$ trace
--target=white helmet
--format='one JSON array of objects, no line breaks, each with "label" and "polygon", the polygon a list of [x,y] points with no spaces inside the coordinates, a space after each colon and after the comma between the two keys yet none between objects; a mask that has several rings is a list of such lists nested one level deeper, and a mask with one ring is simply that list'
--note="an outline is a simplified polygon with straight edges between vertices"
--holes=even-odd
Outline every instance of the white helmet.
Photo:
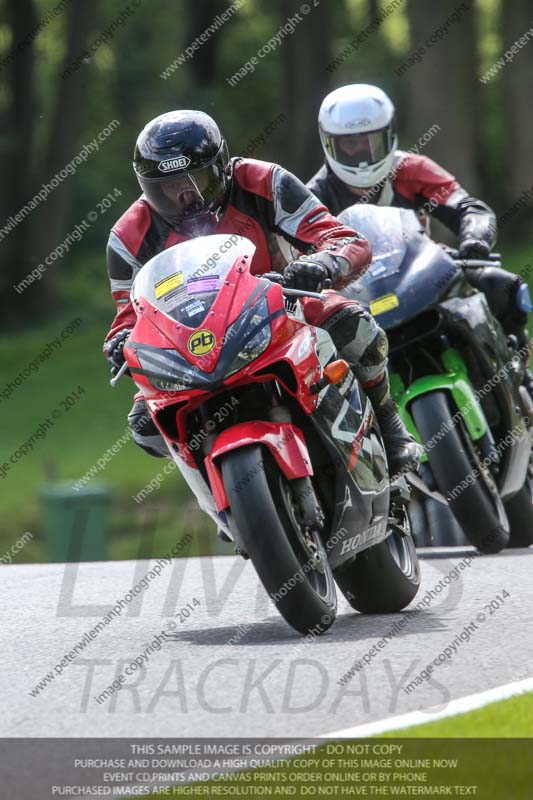
[{"label": "white helmet", "polygon": [[389,97],[380,89],[374,86],[365,84],[352,84],[337,89],[326,96],[320,108],[318,120],[320,137],[327,161],[333,171],[345,184],[365,190],[377,184],[391,172],[397,141],[395,126],[395,109]]}]

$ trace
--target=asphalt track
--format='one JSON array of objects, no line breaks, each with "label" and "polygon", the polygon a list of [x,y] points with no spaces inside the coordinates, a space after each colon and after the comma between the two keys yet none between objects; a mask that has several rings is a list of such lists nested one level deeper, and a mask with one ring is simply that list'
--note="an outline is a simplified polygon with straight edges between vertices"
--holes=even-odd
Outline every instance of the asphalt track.
[{"label": "asphalt track", "polygon": [[[415,602],[433,589],[432,601],[398,626],[403,614],[372,616],[357,615],[340,597],[338,620],[326,635],[307,642],[291,631],[279,616],[260,585],[250,562],[231,557],[175,559],[70,663],[34,697],[29,692],[154,564],[150,561],[8,566],[1,568],[2,598],[0,613],[3,636],[1,737],[313,737],[421,709],[429,720],[451,700],[533,676],[533,548],[474,558],[455,580],[445,579],[471,551],[459,549],[435,553],[422,559],[422,586]],[[153,649],[146,666],[127,679],[122,688],[100,704],[95,699],[171,622],[175,626],[159,651]],[[403,688],[455,640],[455,652],[408,694]],[[339,680],[365,654],[367,663],[341,686]],[[191,604],[190,616],[172,616]],[[468,624],[471,632],[460,637]]]}]

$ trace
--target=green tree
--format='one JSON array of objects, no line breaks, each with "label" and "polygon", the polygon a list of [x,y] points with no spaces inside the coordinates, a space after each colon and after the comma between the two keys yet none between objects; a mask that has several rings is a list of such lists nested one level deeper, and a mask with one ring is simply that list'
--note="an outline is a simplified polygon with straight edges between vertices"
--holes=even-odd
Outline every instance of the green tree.
[{"label": "green tree", "polygon": [[[522,46],[514,56],[513,60],[503,68],[502,76],[504,93],[505,129],[503,157],[506,165],[507,192],[508,202],[513,203],[524,191],[533,188],[533,160],[531,156],[531,132],[533,128],[533,104],[530,99],[533,73],[533,42]],[[532,27],[531,4],[529,0],[513,0],[513,2],[502,6],[503,53],[508,50]],[[520,216],[526,226],[532,215],[523,212]],[[530,212],[533,208],[533,202],[530,200]]]},{"label": "green tree", "polygon": [[[467,12],[462,11],[456,23],[450,22],[458,8],[456,0],[442,0],[436,5],[423,0],[408,0],[407,6],[410,30],[410,52],[424,48],[421,62],[412,64],[405,76],[409,89],[407,102],[409,110],[407,147],[417,142],[418,138],[434,124],[438,124],[442,130],[431,142],[431,153],[443,166],[453,172],[469,191],[476,192],[479,186],[476,166],[477,136],[479,121],[479,85],[477,71],[476,6],[469,1]],[[433,36],[438,29],[443,29],[448,20],[447,34]]]}]

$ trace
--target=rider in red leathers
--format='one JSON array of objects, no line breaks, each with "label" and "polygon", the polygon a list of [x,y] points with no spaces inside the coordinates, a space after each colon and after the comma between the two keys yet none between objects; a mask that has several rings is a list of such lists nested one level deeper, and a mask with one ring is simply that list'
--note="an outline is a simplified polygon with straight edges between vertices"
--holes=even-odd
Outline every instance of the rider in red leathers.
[{"label": "rider in red leathers", "polygon": [[[254,274],[283,271],[283,283],[297,289],[316,291],[328,280],[334,288],[341,288],[367,268],[371,257],[368,241],[351,229],[341,224],[295,176],[276,164],[228,156],[226,144],[215,122],[205,113],[197,111],[177,111],[164,114],[147,124],[137,139],[133,167],[143,192],[112,228],[107,249],[108,271],[117,312],[103,348],[115,374],[124,362],[123,347],[136,319],[129,294],[134,277],[147,261],[161,251],[187,239],[214,233],[240,234],[251,240],[256,248],[251,267]],[[302,300],[306,322],[327,329],[341,355],[349,362],[371,402],[381,428],[391,473],[417,468],[420,449],[404,427],[390,394],[387,370],[388,339],[373,317],[355,302],[329,290],[325,302],[310,298]],[[138,394],[128,418],[136,442],[154,456],[168,455],[167,447],[147,411],[142,397]],[[300,254],[288,264],[281,252],[290,245]]]},{"label": "rider in red leathers", "polygon": [[[469,195],[453,176],[426,156],[398,150],[395,126],[395,109],[389,97],[379,87],[363,84],[354,84],[341,87],[330,93],[321,104],[318,121],[319,131],[326,162],[307,183],[307,187],[336,215],[355,203],[369,203],[415,210],[429,232],[430,217],[435,217],[459,237],[459,258],[486,260],[496,240],[497,227],[495,214],[483,201]],[[527,322],[532,307],[527,284],[521,277],[497,267],[486,266],[468,270],[468,281],[485,294],[492,312],[501,323],[506,333],[516,337],[521,350],[528,352],[530,344]],[[533,377],[527,368],[524,383],[533,398]]]}]

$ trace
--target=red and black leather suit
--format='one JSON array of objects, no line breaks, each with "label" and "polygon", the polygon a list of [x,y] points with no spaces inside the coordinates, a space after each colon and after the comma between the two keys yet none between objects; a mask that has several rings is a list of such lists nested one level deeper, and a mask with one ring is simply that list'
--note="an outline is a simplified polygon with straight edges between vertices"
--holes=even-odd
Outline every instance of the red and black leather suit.
[{"label": "red and black leather suit", "polygon": [[[251,159],[236,158],[231,160],[229,190],[216,223],[208,233],[236,233],[250,239],[256,247],[251,269],[256,275],[281,269],[287,261],[281,256],[279,236],[303,254],[322,253],[329,259],[337,276],[333,288],[341,288],[367,268],[371,258],[370,246],[364,238],[338,221],[301,181],[278,165]],[[110,342],[119,332],[132,328],[135,323],[135,313],[130,300],[130,291],[134,277],[147,261],[163,250],[187,238],[171,227],[141,195],[111,229],[107,250],[107,259],[112,295],[118,309],[105,342]],[[387,345],[386,335],[371,316],[358,303],[348,300],[334,291],[328,291],[325,303],[308,297],[303,301],[305,317],[310,324],[327,328],[337,347],[352,365],[363,385],[372,386],[382,381],[386,371]],[[134,406],[128,417],[135,441],[153,455],[162,455],[161,440],[154,424],[146,414],[144,404],[137,395]]]},{"label": "red and black leather suit", "polygon": [[390,176],[384,184],[356,195],[325,163],[306,185],[336,216],[347,207],[359,202],[398,207],[416,210],[425,223],[432,215],[459,237],[459,241],[474,240],[486,243],[489,250],[494,246],[497,231],[495,215],[485,203],[469,195],[452,175],[428,157],[402,151],[396,151]]},{"label": "red and black leather suit", "polygon": [[[460,255],[470,258],[483,258],[490,252],[496,240],[497,224],[495,213],[482,201],[469,195],[453,176],[428,157],[398,150],[395,155],[390,176],[382,184],[356,195],[325,163],[307,183],[307,187],[336,215],[355,203],[370,203],[416,210],[429,233],[429,217],[435,217],[458,237]],[[485,267],[480,269],[468,269],[467,276],[469,282],[484,293],[492,311],[502,324],[505,331],[516,336],[521,346],[528,346],[527,314],[519,300],[519,291],[524,281],[517,275],[496,267]]]}]

